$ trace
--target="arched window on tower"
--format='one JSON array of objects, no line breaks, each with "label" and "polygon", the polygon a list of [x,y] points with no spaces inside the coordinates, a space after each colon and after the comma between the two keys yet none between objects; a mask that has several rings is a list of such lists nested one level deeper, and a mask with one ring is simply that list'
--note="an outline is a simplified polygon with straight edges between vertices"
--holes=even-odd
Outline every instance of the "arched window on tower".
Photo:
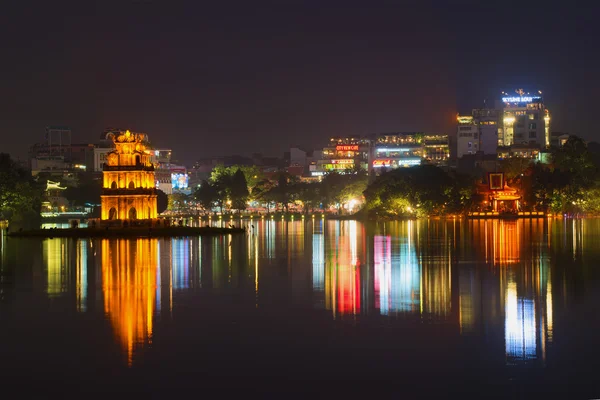
[{"label": "arched window on tower", "polygon": [[113,189],[117,189],[117,185],[116,181],[113,181],[111,184],[110,188]]},{"label": "arched window on tower", "polygon": [[133,181],[130,181],[128,188],[131,189],[135,189],[135,185]]}]

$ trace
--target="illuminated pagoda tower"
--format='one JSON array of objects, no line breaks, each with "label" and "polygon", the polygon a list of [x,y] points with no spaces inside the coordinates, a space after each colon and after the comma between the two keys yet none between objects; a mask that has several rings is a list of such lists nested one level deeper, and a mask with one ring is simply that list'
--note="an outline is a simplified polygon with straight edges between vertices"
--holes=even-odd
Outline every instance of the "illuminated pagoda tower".
[{"label": "illuminated pagoda tower", "polygon": [[110,134],[116,149],[107,155],[107,161],[103,169],[103,187],[101,199],[102,220],[128,220],[151,219],[157,217],[157,197],[155,187],[155,178],[154,167],[150,160],[147,141],[147,135],[138,133],[132,133],[128,131]]}]

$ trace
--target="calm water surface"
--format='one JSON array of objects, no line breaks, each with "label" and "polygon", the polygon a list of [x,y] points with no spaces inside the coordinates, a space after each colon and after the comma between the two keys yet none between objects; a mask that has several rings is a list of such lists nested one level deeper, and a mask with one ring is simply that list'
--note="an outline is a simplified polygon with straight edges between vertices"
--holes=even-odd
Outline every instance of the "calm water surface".
[{"label": "calm water surface", "polygon": [[43,393],[58,392],[67,397],[82,392],[142,393],[157,398],[177,392],[228,396],[260,394],[264,397],[362,397],[386,392],[395,398],[466,396],[480,398],[549,397],[572,398],[600,398],[600,313],[600,220],[442,221],[412,221],[365,224],[354,221],[255,221],[251,234],[221,237],[123,240],[23,239],[0,237],[0,381],[3,387]]}]

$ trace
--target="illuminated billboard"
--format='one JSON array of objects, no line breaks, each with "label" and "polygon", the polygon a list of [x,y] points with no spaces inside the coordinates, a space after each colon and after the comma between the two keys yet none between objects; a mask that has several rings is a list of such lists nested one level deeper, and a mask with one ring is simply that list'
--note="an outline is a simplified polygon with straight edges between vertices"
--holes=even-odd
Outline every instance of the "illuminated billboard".
[{"label": "illuminated billboard", "polygon": [[334,160],[330,160],[331,164],[354,164],[354,160],[352,159],[332,159]]},{"label": "illuminated billboard", "polygon": [[391,166],[392,162],[392,160],[388,159],[381,159],[377,160],[374,160],[373,162],[373,166],[374,168],[387,167]]},{"label": "illuminated billboard", "polygon": [[409,166],[420,165],[422,160],[418,157],[402,157],[404,158],[386,159],[377,159],[373,161],[373,167],[376,168],[390,167],[405,166]]},{"label": "illuminated billboard", "polygon": [[172,173],[171,175],[172,187],[174,189],[186,189],[188,188],[189,178],[187,174],[183,173]]},{"label": "illuminated billboard", "polygon": [[336,147],[336,151],[357,151],[359,150],[359,146],[357,145],[337,145]]},{"label": "illuminated billboard", "polygon": [[329,163],[327,164],[323,164],[322,167],[323,169],[328,170],[338,170],[349,169],[353,167],[353,164],[349,164],[345,163],[346,164],[333,163]]},{"label": "illuminated billboard", "polygon": [[509,97],[502,97],[502,101],[505,103],[530,103],[536,101],[540,101],[542,97],[538,96],[511,96]]}]

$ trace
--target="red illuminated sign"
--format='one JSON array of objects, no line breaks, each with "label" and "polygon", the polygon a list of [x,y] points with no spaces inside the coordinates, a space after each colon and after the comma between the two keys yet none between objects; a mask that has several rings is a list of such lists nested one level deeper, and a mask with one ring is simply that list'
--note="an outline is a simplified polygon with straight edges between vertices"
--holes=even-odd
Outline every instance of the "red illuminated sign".
[{"label": "red illuminated sign", "polygon": [[359,150],[359,146],[357,145],[340,145],[336,146],[336,148],[337,151],[357,151]]},{"label": "red illuminated sign", "polygon": [[377,167],[390,166],[392,162],[392,160],[388,159],[380,159],[378,160],[374,160],[373,163],[373,167]]}]

